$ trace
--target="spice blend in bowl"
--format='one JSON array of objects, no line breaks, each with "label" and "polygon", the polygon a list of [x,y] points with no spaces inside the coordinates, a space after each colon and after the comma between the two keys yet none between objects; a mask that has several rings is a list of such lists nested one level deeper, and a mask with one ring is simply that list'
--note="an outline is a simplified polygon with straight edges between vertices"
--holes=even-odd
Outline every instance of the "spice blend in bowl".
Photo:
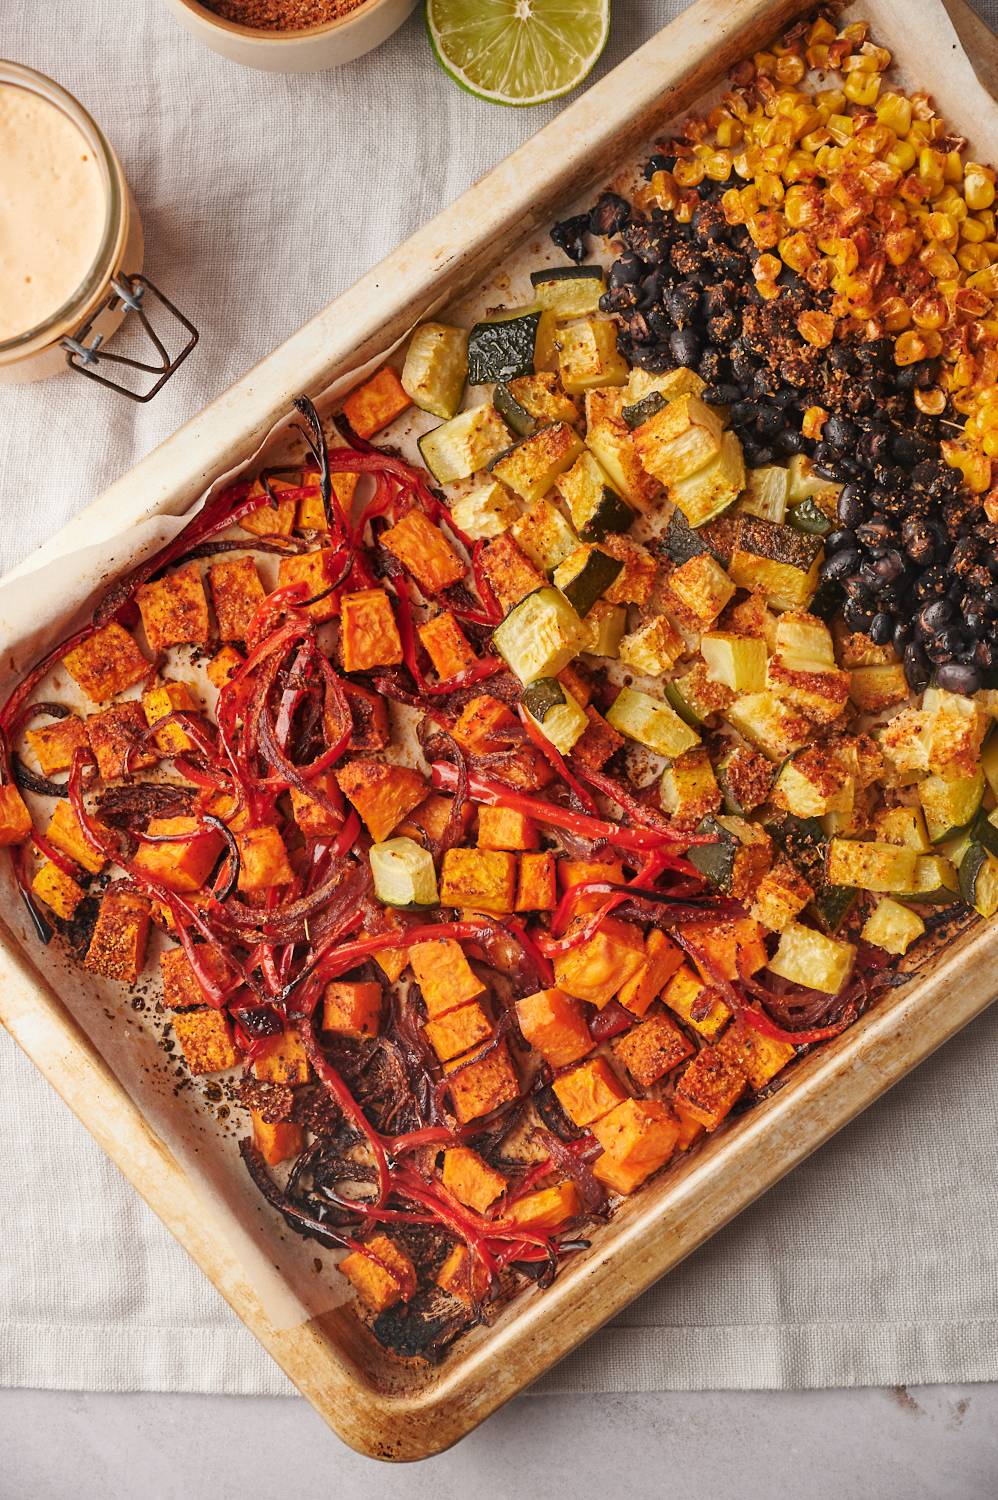
[{"label": "spice blend in bowl", "polygon": [[311,29],[341,19],[359,8],[366,0],[204,0],[205,9],[233,23],[263,30],[282,32]]},{"label": "spice blend in bowl", "polygon": [[281,72],[308,72],[344,65],[377,47],[396,31],[414,9],[417,0],[202,0],[166,0],[167,6],[181,25],[206,46],[231,60],[261,70]]}]

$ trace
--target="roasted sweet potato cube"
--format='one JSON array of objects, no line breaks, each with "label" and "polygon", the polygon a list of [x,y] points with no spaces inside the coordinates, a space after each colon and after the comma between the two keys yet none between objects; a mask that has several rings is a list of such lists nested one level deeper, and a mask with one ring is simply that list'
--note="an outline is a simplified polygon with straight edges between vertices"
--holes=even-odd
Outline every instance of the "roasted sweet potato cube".
[{"label": "roasted sweet potato cube", "polygon": [[[190,685],[179,681],[165,681],[146,691],[142,697],[142,706],[146,722],[150,727],[173,712],[200,713],[201,706]],[[192,748],[192,741],[178,722],[174,722],[163,726],[153,737],[153,743],[163,755],[172,755],[183,752]]]},{"label": "roasted sweet potato cube", "polygon": [[624,737],[608,724],[595,708],[590,705],[585,708],[588,726],[570,752],[569,761],[573,766],[586,770],[600,770],[625,743]]},{"label": "roasted sweet potato cube", "polygon": [[506,851],[529,851],[537,849],[539,838],[537,826],[531,818],[520,811],[499,806],[482,806],[479,811],[478,824],[478,848]]},{"label": "roasted sweet potato cube", "polygon": [[90,972],[134,985],[144,964],[150,917],[150,903],[139,895],[111,885],[103,895],[84,965]]},{"label": "roasted sweet potato cube", "polygon": [[83,692],[96,703],[104,703],[146,677],[151,665],[128,632],[116,622],[111,622],[69,651],[62,660],[66,669]]},{"label": "roasted sweet potato cube", "polygon": [[357,1039],[378,1035],[382,1002],[382,988],[376,981],[334,981],[326,985],[323,998],[322,1026],[324,1030]]},{"label": "roasted sweet potato cube", "polygon": [[476,1152],[468,1147],[458,1146],[445,1149],[441,1176],[443,1184],[460,1202],[482,1215],[507,1188],[507,1179],[492,1167]]},{"label": "roasted sweet potato cube", "polygon": [[545,577],[528,558],[508,533],[503,533],[487,544],[480,554],[479,563],[494,595],[505,613],[527,595],[545,584]]},{"label": "roasted sweet potato cube", "polygon": [[[593,882],[622,884],[626,877],[621,861],[589,861],[562,858],[558,862],[558,878],[562,891],[566,893],[578,886]],[[572,910],[574,915],[591,912],[600,907],[606,900],[606,895],[594,892],[581,894],[576,897]]]},{"label": "roasted sweet potato cube", "polygon": [[[350,747],[354,752],[375,751],[385,748],[391,740],[386,699],[357,683],[347,680],[342,684],[349,705],[353,724]],[[331,740],[336,735],[336,725],[331,725],[326,732]]]},{"label": "roasted sweet potato cube", "polygon": [[479,1047],[491,1034],[491,1024],[477,1001],[472,1001],[447,1012],[443,1017],[426,1023],[424,1031],[439,1059],[445,1062]]},{"label": "roasted sweet potato cube", "polygon": [[76,910],[86,893],[73,877],[66,873],[53,862],[45,860],[32,879],[31,889],[34,895],[43,902],[59,917],[67,921],[71,920]]},{"label": "roasted sweet potato cube", "polygon": [[368,380],[349,394],[343,404],[343,412],[356,435],[366,440],[391,423],[412,404],[395,371],[388,366],[384,366]]},{"label": "roasted sweet potato cube", "polygon": [[437,673],[442,681],[452,678],[474,665],[476,661],[475,653],[456,618],[450,611],[444,611],[419,627],[419,637]]},{"label": "roasted sweet potato cube", "polygon": [[242,891],[258,891],[289,883],[295,878],[280,831],[274,825],[265,825],[236,832],[240,861],[238,889]]},{"label": "roasted sweet potato cube", "polygon": [[552,1067],[559,1068],[578,1061],[593,1050],[594,1044],[580,1002],[555,987],[534,993],[516,1002],[517,1019],[524,1038]]},{"label": "roasted sweet potato cube", "polygon": [[716,989],[712,988],[684,962],[678,969],[662,994],[662,1000],[670,1009],[695,1030],[709,1040],[717,1036],[731,1016],[731,1012]]},{"label": "roasted sweet potato cube", "polygon": [[453,938],[432,939],[412,945],[408,950],[408,958],[421,991],[428,1016],[435,1019],[484,993],[486,987],[471,968],[460,945]]},{"label": "roasted sweet potato cube", "polygon": [[761,924],[749,916],[684,923],[683,932],[696,956],[695,961],[704,979],[710,984],[716,973],[731,981],[739,981],[742,972],[753,974],[766,965],[769,957]]},{"label": "roasted sweet potato cube", "polygon": [[24,842],[30,835],[33,827],[30,812],[17,787],[12,781],[0,787],[0,846],[8,847]]},{"label": "roasted sweet potato cube", "polygon": [[142,585],[137,591],[136,599],[151,649],[157,653],[179,644],[207,645],[210,638],[208,605],[199,566],[193,561],[159,580]]},{"label": "roasted sweet potato cube", "polygon": [[428,791],[427,779],[420,772],[404,766],[392,765],[378,760],[358,758],[336,772],[339,786],[362,818],[375,842],[384,842],[407,814],[423,801]]},{"label": "roasted sweet potato cube", "polygon": [[631,1192],[663,1165],[675,1150],[679,1137],[679,1125],[671,1110],[657,1101],[628,1099],[594,1124],[593,1132],[604,1151],[594,1164],[594,1175],[615,1191],[625,1195]]},{"label": "roasted sweet potato cube", "polygon": [[140,703],[132,701],[110,707],[87,717],[85,724],[90,745],[96,759],[101,777],[105,780],[114,780],[156,763],[157,753],[150,741],[140,744],[148,726]]},{"label": "roasted sweet potato cube", "polygon": [[465,706],[453,727],[452,734],[459,745],[473,753],[484,753],[490,750],[502,748],[509,743],[509,737],[517,722],[509,706],[500,700],[486,694],[471,699]]},{"label": "roasted sweet potato cube", "polygon": [[631,924],[609,917],[594,936],[565,953],[556,956],[554,963],[556,981],[559,986],[578,998],[587,1000],[601,1008],[640,971],[645,961],[644,943],[640,931]]},{"label": "roasted sweet potato cube", "polygon": [[672,1101],[673,1110],[679,1125],[679,1134],[676,1144],[676,1149],[684,1151],[705,1131],[703,1125],[689,1113],[682,1101],[677,1098]]},{"label": "roasted sweet potato cube", "polygon": [[[100,873],[106,863],[105,857],[95,850],[85,837],[75,813],[68,800],[60,800],[57,804],[45,833],[46,838],[54,847],[74,861],[90,874]],[[90,819],[91,824],[95,824],[96,820]]]},{"label": "roasted sweet potato cube", "polygon": [[417,1288],[417,1273],[408,1253],[383,1233],[378,1233],[365,1242],[364,1249],[351,1252],[339,1264],[338,1269],[350,1282],[358,1296],[372,1311],[379,1313],[401,1301],[409,1301]]},{"label": "roasted sweet potato cube", "polygon": [[569,1220],[581,1216],[583,1212],[581,1197],[575,1183],[568,1179],[527,1194],[511,1203],[503,1213],[504,1218],[537,1232],[553,1231]]},{"label": "roasted sweet potato cube", "polygon": [[[161,953],[159,962],[163,988],[163,1004],[171,1010],[182,1010],[204,1005],[206,999],[192,966],[183,948],[176,946]],[[201,943],[198,947],[198,962],[217,983],[226,983],[231,977],[229,967],[223,955],[212,945]]]},{"label": "roasted sweet potato cube", "polygon": [[268,1165],[274,1166],[298,1156],[303,1149],[304,1139],[302,1127],[290,1121],[268,1122],[258,1110],[251,1110],[252,1134],[253,1143]]},{"label": "roasted sweet potato cube", "polygon": [[[440,838],[450,819],[454,799],[446,795],[431,793],[414,809],[398,827],[399,835],[413,838],[416,842],[431,843]],[[462,828],[466,827],[471,818],[471,808],[466,804],[462,810],[460,820]]]},{"label": "roasted sweet potato cube", "polygon": [[265,594],[254,560],[249,556],[214,564],[209,570],[209,580],[220,640],[224,642],[246,640],[250,624]]},{"label": "roasted sweet potato cube", "polygon": [[477,1060],[468,1062],[460,1057],[443,1065],[450,1078],[450,1092],[454,1113],[459,1123],[464,1124],[487,1115],[504,1104],[512,1102],[519,1097],[520,1087],[506,1042],[502,1041]]},{"label": "roasted sweet potato cube", "polygon": [[752,1091],[759,1091],[790,1062],[797,1053],[794,1046],[775,1037],[771,1037],[739,1018],[725,1033],[717,1045],[719,1051],[742,1068]]},{"label": "roasted sweet potato cube", "polygon": [[489,1277],[486,1268],[478,1258],[469,1252],[466,1244],[458,1243],[451,1249],[436,1276],[436,1286],[470,1306],[481,1301],[488,1289]]},{"label": "roasted sweet potato cube", "polygon": [[[299,502],[297,517],[297,528],[302,531],[328,531],[328,526],[317,473],[302,475],[302,487],[315,486]],[[360,474],[343,472],[330,474],[331,488],[345,516],[350,519],[355,494]]]},{"label": "roasted sweet potato cube", "polygon": [[317,625],[330,620],[338,613],[340,606],[337,591],[327,592],[335,583],[343,567],[334,549],[326,548],[319,550],[285,557],[280,560],[278,571],[278,586],[282,588],[297,584],[303,585],[305,592],[295,606],[303,609]]},{"label": "roasted sweet potato cube", "polygon": [[525,853],[520,856],[515,907],[516,912],[539,910],[553,910],[557,903],[556,886],[556,861],[553,852],[546,851],[537,853]]},{"label": "roasted sweet potato cube", "polygon": [[309,1077],[309,1065],[303,1042],[298,1032],[291,1027],[284,1031],[266,1039],[252,1062],[252,1071],[255,1078],[262,1081],[294,1086],[306,1083]]},{"label": "roasted sweet potato cube", "polygon": [[516,856],[510,852],[477,849],[453,848],[444,853],[441,875],[440,904],[500,915],[512,912],[516,893],[517,865]]},{"label": "roasted sweet potato cube", "polygon": [[435,594],[464,577],[467,567],[440,529],[419,510],[414,508],[408,511],[397,524],[381,534],[379,543],[391,552],[414,578],[424,594]]},{"label": "roasted sweet potato cube", "polygon": [[79,748],[86,748],[89,743],[84,723],[77,715],[71,714],[66,717],[26,732],[26,738],[37,759],[42,775],[48,777],[71,768],[75,751]]},{"label": "roasted sweet potato cube", "polygon": [[564,1111],[576,1126],[584,1128],[607,1113],[629,1095],[605,1057],[597,1056],[555,1079],[552,1087]]},{"label": "roasted sweet potato cube", "polygon": [[198,832],[198,820],[190,815],[150,819],[147,830],[148,836],[167,841],[154,843],[141,843],[134,859],[136,867],[153,879],[173,891],[192,892],[204,885],[224,846],[221,835],[214,829],[204,832]]},{"label": "roasted sweet potato cube", "polygon": [[342,595],[341,604],[341,651],[344,668],[347,672],[366,671],[379,666],[400,664],[403,659],[401,642],[391,602],[385,589],[373,588]]},{"label": "roasted sweet potato cube", "polygon": [[[409,952],[404,946],[377,949],[371,956],[393,984],[397,981],[409,963]],[[388,908],[381,908],[378,914],[377,930],[365,929],[358,934],[359,938],[396,935],[403,931],[403,923],[397,913]]]},{"label": "roasted sweet potato cube", "polygon": [[189,1072],[197,1075],[214,1073],[236,1067],[241,1055],[235,1045],[227,1016],[220,1010],[207,1007],[202,1009],[174,1013],[172,1020],[173,1031],[181,1046]]},{"label": "roasted sweet potato cube", "polygon": [[617,1061],[623,1065],[641,1088],[648,1088],[670,1071],[691,1056],[696,1049],[677,1025],[663,1013],[657,1012],[613,1040],[612,1050]]},{"label": "roasted sweet potato cube", "polygon": [[736,1057],[722,1051],[720,1045],[706,1046],[690,1063],[676,1083],[676,1097],[681,1100],[690,1115],[701,1123],[708,1132],[713,1132],[721,1123],[746,1088],[747,1079],[744,1067]]},{"label": "roasted sweet potato cube", "polygon": [[297,505],[296,498],[287,492],[299,489],[300,475],[295,474],[284,478],[272,477],[269,481],[272,500],[259,479],[255,480],[250,492],[250,497],[259,498],[259,506],[245,515],[239,523],[241,529],[258,536],[290,536],[295,523]]},{"label": "roasted sweet potato cube", "polygon": [[[319,838],[336,834],[342,826],[342,816],[329,812],[321,802],[292,786],[290,792],[293,815],[303,836]],[[342,804],[338,784],[332,771],[320,773],[308,783],[328,799],[335,807]]]},{"label": "roasted sweet potato cube", "polygon": [[643,1016],[652,1002],[661,992],[683,962],[683,953],[660,930],[652,928],[645,940],[645,963],[638,973],[620,989],[617,999],[633,1014],[639,1017]]},{"label": "roasted sweet potato cube", "polygon": [[206,674],[209,680],[216,689],[220,691],[244,663],[244,658],[233,646],[226,645],[214,655],[206,670]]},{"label": "roasted sweet potato cube", "polygon": [[631,538],[622,534],[610,533],[600,544],[603,550],[624,564],[623,568],[605,592],[603,598],[610,604],[634,603],[641,605],[646,603],[652,591],[658,571],[656,560],[646,548]]}]

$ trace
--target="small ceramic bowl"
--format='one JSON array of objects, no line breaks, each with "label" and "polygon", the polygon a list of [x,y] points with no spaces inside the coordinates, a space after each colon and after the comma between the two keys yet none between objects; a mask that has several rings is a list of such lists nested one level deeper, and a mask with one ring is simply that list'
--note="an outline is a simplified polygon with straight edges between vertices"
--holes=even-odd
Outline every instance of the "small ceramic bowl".
[{"label": "small ceramic bowl", "polygon": [[396,31],[416,6],[417,0],[366,0],[355,9],[339,19],[303,30],[280,32],[265,30],[234,23],[224,19],[196,0],[166,0],[168,7],[183,27],[212,50],[231,60],[256,69],[286,73],[316,71],[345,64],[377,47]]}]

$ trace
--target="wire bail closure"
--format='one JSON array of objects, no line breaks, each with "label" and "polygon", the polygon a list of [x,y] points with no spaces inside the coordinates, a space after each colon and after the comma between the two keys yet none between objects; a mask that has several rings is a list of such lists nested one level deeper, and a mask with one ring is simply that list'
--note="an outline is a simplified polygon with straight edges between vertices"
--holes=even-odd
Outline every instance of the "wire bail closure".
[{"label": "wire bail closure", "polygon": [[[117,391],[142,404],[151,400],[192,351],[198,341],[199,331],[145,275],[137,274],[112,277],[110,294],[77,329],[75,335],[63,337],[61,344],[65,350],[68,366],[104,386]],[[88,343],[94,324],[105,311],[113,311],[124,308],[124,316],[135,313],[158,356],[158,363],[151,363],[109,352],[102,347],[106,336],[96,331]],[[154,328],[145,305],[147,292],[157,300],[187,332],[187,342],[173,358]],[[96,365],[112,363],[159,376],[147,392],[138,391],[99,372]]]}]

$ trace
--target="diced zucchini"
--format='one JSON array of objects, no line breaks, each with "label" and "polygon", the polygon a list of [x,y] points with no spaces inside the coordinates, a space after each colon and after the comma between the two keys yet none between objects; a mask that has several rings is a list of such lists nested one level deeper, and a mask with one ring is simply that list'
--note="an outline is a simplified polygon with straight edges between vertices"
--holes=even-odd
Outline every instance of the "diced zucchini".
[{"label": "diced zucchini", "polygon": [[529,504],[543,497],[551,488],[559,476],[572,466],[582,450],[583,445],[576,432],[567,423],[556,423],[519,442],[492,462],[492,472],[505,484]]},{"label": "diced zucchini", "polygon": [[603,268],[597,265],[548,268],[532,272],[530,278],[538,304],[561,319],[583,316],[597,311],[600,298],[607,291]]},{"label": "diced zucchini", "polygon": [[602,541],[608,534],[626,531],[634,520],[634,511],[612,487],[607,476],[598,461],[590,451],[584,450],[569,470],[560,476],[556,483],[559,492],[568,507],[574,526],[583,541]]},{"label": "diced zucchini", "polygon": [[536,306],[511,309],[475,324],[468,335],[468,380],[473,385],[507,381],[533,373],[544,364],[537,359],[538,343],[549,330],[542,324],[543,310]]},{"label": "diced zucchini", "polygon": [[909,692],[902,665],[896,663],[887,665],[869,665],[850,670],[850,681],[849,696],[858,709],[865,713],[878,713],[887,708],[906,701]]},{"label": "diced zucchini", "polygon": [[608,386],[624,386],[628,375],[627,363],[617,349],[617,327],[611,320],[592,317],[580,317],[560,326],[558,332],[559,352],[559,371],[563,387],[570,394],[581,394],[587,391]]},{"label": "diced zucchini", "polygon": [[468,371],[467,347],[469,337],[464,329],[429,321],[417,328],[411,337],[401,378],[402,387],[418,407],[443,419],[453,418],[459,409]]},{"label": "diced zucchini", "polygon": [[716,810],[720,804],[721,796],[714,770],[707,752],[703,746],[697,746],[672,762],[664,771],[660,783],[660,802],[663,810],[672,818],[689,826],[698,822],[706,815]]},{"label": "diced zucchini", "polygon": [[959,870],[959,882],[962,899],[983,917],[990,918],[998,911],[998,859],[980,844],[971,841],[960,863]]},{"label": "diced zucchini", "polygon": [[556,505],[546,499],[539,499],[526,513],[519,516],[510,528],[511,534],[524,554],[543,572],[550,573],[567,557],[573,554],[579,547],[579,540],[572,526]]},{"label": "diced zucchini", "polygon": [[491,539],[509,529],[520,513],[514,498],[498,481],[489,480],[468,494],[455,501],[451,507],[451,515],[456,526],[472,540]]},{"label": "diced zucchini", "polygon": [[725,712],[732,700],[731,690],[709,676],[704,662],[696,662],[686,672],[665,682],[663,686],[667,699],[682,719],[691,726],[698,727],[712,714]]},{"label": "diced zucchini", "polygon": [[813,725],[768,691],[738,697],[725,711],[725,716],[746,740],[771,760],[778,763],[808,743],[813,736]]},{"label": "diced zucchini", "polygon": [[994,812],[988,813],[981,808],[977,813],[969,829],[969,836],[972,841],[980,843],[992,853],[998,856],[998,813]]},{"label": "diced zucchini", "polygon": [[925,924],[918,915],[888,896],[880,901],[863,926],[861,935],[864,941],[879,947],[896,956],[903,956],[912,944],[925,933]]},{"label": "diced zucchini", "polygon": [[693,557],[707,553],[711,550],[704,538],[690,524],[681,510],[676,509],[671,516],[663,538],[664,549],[670,560],[678,566],[688,561]]},{"label": "diced zucchini", "polygon": [[432,854],[412,839],[405,837],[398,837],[372,845],[369,855],[375,895],[383,904],[395,907],[427,907],[438,903],[437,879]]},{"label": "diced zucchini", "polygon": [[644,512],[649,510],[659,495],[660,486],[643,468],[634,447],[633,436],[620,416],[620,401],[614,402],[612,398],[621,394],[617,389],[589,391],[586,398],[586,444],[606,472],[614,489],[635,509]]},{"label": "diced zucchini", "polygon": [[856,902],[857,894],[856,890],[850,887],[825,883],[820,886],[812,903],[814,912],[823,930],[831,935],[837,932]]},{"label": "diced zucchini", "polygon": [[658,391],[651,391],[637,402],[622,407],[621,415],[625,423],[632,431],[644,424],[665,408],[667,401]]},{"label": "diced zucchini", "polygon": [[827,858],[827,878],[830,884],[850,886],[874,892],[905,893],[912,889],[916,878],[916,855],[913,850],[880,841],[863,842],[841,838],[833,838],[829,844]]},{"label": "diced zucchini", "polygon": [[815,473],[812,461],[805,454],[796,454],[790,460],[788,466],[788,501],[792,506],[811,498],[827,516],[834,517],[838,498],[843,485],[825,479]]},{"label": "diced zucchini", "polygon": [[465,478],[486,467],[509,447],[509,432],[495,408],[490,403],[464,411],[420,437],[418,445],[423,461],[438,483],[443,484]]},{"label": "diced zucchini", "polygon": [[747,490],[739,501],[737,508],[740,513],[750,514],[777,524],[783,523],[786,511],[789,478],[787,469],[773,465],[747,471]]},{"label": "diced zucchini", "polygon": [[882,811],[875,820],[875,831],[879,839],[912,849],[919,854],[929,854],[931,849],[924,817],[919,807],[904,805]]},{"label": "diced zucchini", "polygon": [[715,889],[726,895],[735,895],[737,899],[760,877],[769,860],[769,840],[759,827],[737,816],[724,815],[720,817],[708,815],[697,826],[697,834],[709,836],[710,842],[693,844],[686,856]]},{"label": "diced zucchini", "polygon": [[525,687],[539,678],[556,676],[577,653],[582,633],[582,623],[569,603],[556,588],[548,586],[536,590],[515,605],[493,634],[493,645]]},{"label": "diced zucchini", "polygon": [[984,791],[984,772],[979,768],[974,775],[956,780],[948,781],[937,775],[931,775],[918,782],[917,794],[924,813],[929,838],[934,845],[952,837],[970,825],[981,804]]},{"label": "diced zucchini", "polygon": [[768,965],[771,972],[801,986],[831,994],[837,994],[850,975],[855,957],[855,948],[850,943],[821,934],[798,922],[792,922],[780,932],[778,951]]},{"label": "diced zucchini", "polygon": [[629,402],[636,402],[653,392],[660,394],[668,402],[688,394],[702,396],[706,383],[694,370],[681,366],[663,373],[654,373],[636,367],[630,371],[626,391]]},{"label": "diced zucchini", "polygon": [[493,404],[509,428],[517,437],[522,438],[534,435],[541,424],[512,393],[510,385],[505,382],[498,382],[493,390]]},{"label": "diced zucchini", "polygon": [[579,547],[554,570],[553,582],[564,594],[580,617],[584,618],[623,570],[624,563],[595,545]]},{"label": "diced zucchini", "polygon": [[600,600],[592,608],[582,623],[583,629],[579,650],[591,655],[610,658],[617,657],[626,626],[627,608]]},{"label": "diced zucchini", "polygon": [[805,607],[813,596],[817,587],[823,555],[821,539],[786,526],[743,515],[739,520],[729,568],[731,579],[741,587],[762,592],[770,603],[781,609],[799,609]]},{"label": "diced zucchini", "polygon": [[621,640],[619,650],[620,660],[642,675],[659,676],[669,669],[685,650],[685,642],[666,615],[655,615]]},{"label": "diced zucchini", "polygon": [[811,746],[785,761],[778,774],[774,795],[776,803],[795,816],[805,818],[819,818],[831,813],[852,813],[855,797],[855,781],[841,758],[825,746]]},{"label": "diced zucchini", "polygon": [[939,854],[918,854],[916,858],[915,881],[912,889],[904,894],[905,899],[934,904],[951,902],[959,897],[960,889],[958,873],[951,860]]},{"label": "diced zucchini", "polygon": [[752,693],[760,691],[765,687],[766,661],[766,644],[761,638],[736,635],[730,632],[713,631],[701,636],[700,650],[710,675],[736,692]]},{"label": "diced zucchini", "polygon": [[522,699],[525,709],[541,731],[561,754],[567,754],[586,730],[589,722],[584,710],[577,701],[555,677],[539,679],[525,689]]},{"label": "diced zucchini", "polygon": [[724,428],[716,409],[707,405],[697,396],[687,394],[668,403],[635,430],[635,447],[645,468],[665,485],[672,485],[688,478],[718,457]]},{"label": "diced zucchini", "polygon": [[813,498],[807,497],[790,508],[786,516],[787,523],[797,530],[823,538],[833,530],[833,524]]},{"label": "diced zucchini", "polygon": [[722,436],[720,450],[715,459],[689,477],[669,485],[669,497],[683,514],[692,527],[703,525],[726,509],[738,496],[745,485],[745,468],[741,446],[734,432],[726,431]]},{"label": "diced zucchini", "polygon": [[669,705],[635,689],[624,687],[607,713],[607,722],[619,733],[672,760],[699,743],[699,736],[674,711]]},{"label": "diced zucchini", "polygon": [[573,426],[580,421],[580,414],[576,403],[562,390],[557,374],[549,370],[539,370],[535,374],[514,379],[506,387],[511,397],[518,405],[542,426],[564,421]]}]

